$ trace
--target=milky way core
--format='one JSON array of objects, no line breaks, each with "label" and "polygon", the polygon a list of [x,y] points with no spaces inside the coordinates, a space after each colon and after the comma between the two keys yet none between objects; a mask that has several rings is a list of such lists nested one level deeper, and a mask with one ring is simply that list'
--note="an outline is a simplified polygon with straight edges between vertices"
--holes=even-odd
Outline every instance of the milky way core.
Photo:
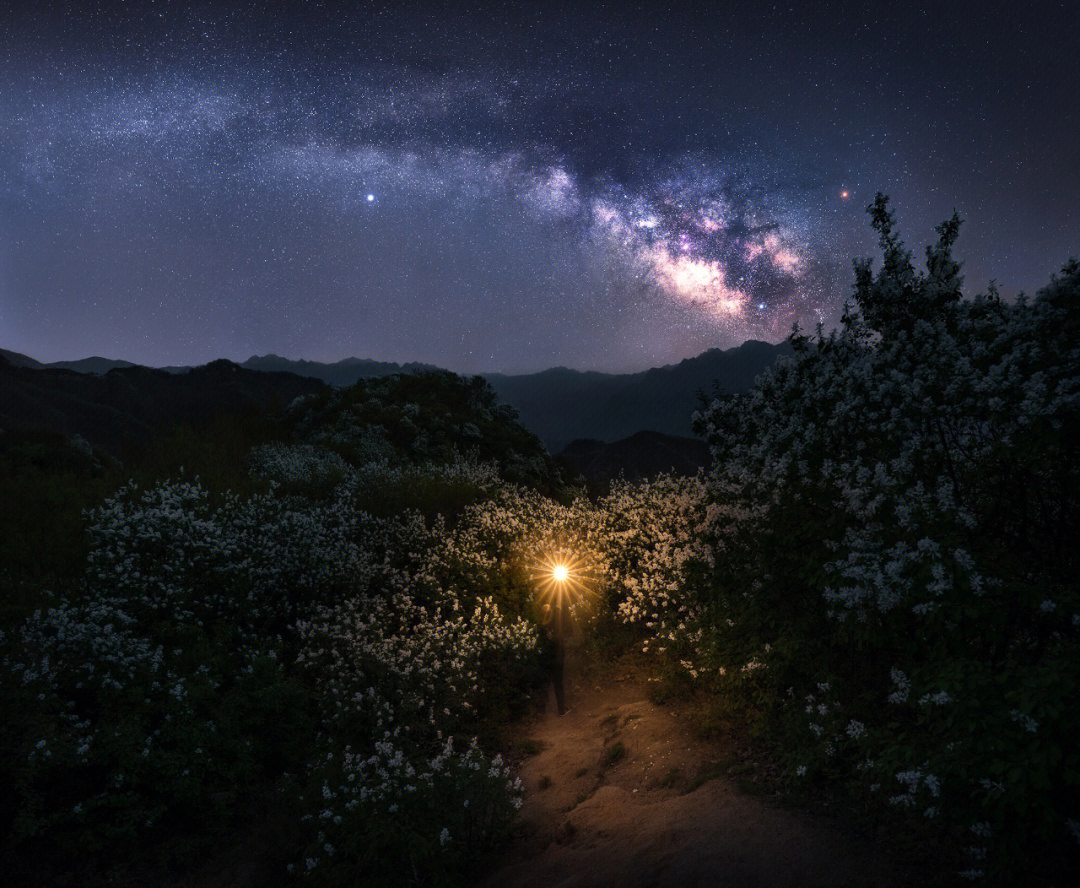
[{"label": "milky way core", "polygon": [[[273,15],[235,6],[90,3],[13,9],[0,46],[0,345],[47,361],[98,354],[152,364],[194,363],[270,352],[319,360],[359,357],[433,363],[463,372],[532,370],[558,365],[626,372],[754,339],[778,341],[793,327],[835,326],[851,284],[851,259],[875,252],[864,211],[878,189],[891,194],[905,236],[916,249],[955,208],[966,218],[959,248],[970,288],[996,278],[1004,293],[1039,287],[1080,243],[1080,159],[1050,145],[1080,145],[1053,84],[1069,82],[1071,60],[1039,52],[1040,41],[1071,27],[1051,14],[1022,31],[941,12],[933,23],[916,13],[738,10],[598,11],[545,8],[487,14],[321,2]],[[944,59],[966,71],[963,102],[939,89]],[[1037,138],[1052,123],[1055,139]]]}]

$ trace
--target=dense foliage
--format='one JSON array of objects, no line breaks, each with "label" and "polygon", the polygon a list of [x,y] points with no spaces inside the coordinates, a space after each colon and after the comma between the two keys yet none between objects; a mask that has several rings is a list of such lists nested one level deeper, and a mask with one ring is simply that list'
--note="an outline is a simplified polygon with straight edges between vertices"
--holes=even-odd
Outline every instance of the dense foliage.
[{"label": "dense foliage", "polygon": [[[293,404],[276,443],[250,444],[242,495],[180,478],[124,485],[106,498],[87,496],[86,543],[73,554],[83,566],[25,618],[15,613],[0,637],[2,656],[5,850],[17,881],[153,880],[152,873],[192,865],[220,838],[243,826],[253,806],[272,806],[280,819],[294,821],[289,843],[272,851],[286,872],[327,884],[365,880],[395,884],[451,879],[505,833],[521,793],[504,763],[476,743],[524,702],[539,677],[537,628],[527,620],[528,583],[507,552],[470,530],[500,497],[555,504],[535,490],[506,483],[503,475],[558,481],[540,444],[492,404],[481,383],[438,374],[421,380],[384,380],[320,401]],[[6,475],[41,493],[43,479],[103,476],[91,448],[49,440],[47,449],[23,440],[7,449]],[[10,589],[32,585],[25,569],[4,575]],[[456,426],[485,426],[487,445],[463,434]],[[405,399],[405,394],[425,396],[423,408]]]},{"label": "dense foliage", "polygon": [[553,462],[538,439],[516,422],[516,410],[499,404],[493,391],[480,376],[465,380],[445,372],[431,371],[359,380],[355,386],[302,397],[291,405],[287,413],[287,425],[303,440],[329,447],[355,463],[382,461],[413,464],[448,463],[467,453],[484,462],[494,463],[501,477],[510,482],[527,484],[550,493],[559,485]]},{"label": "dense foliage", "polygon": [[1080,692],[1080,597],[1076,540],[1080,527],[1080,266],[1074,260],[1035,298],[1006,302],[994,292],[962,299],[960,267],[951,253],[960,222],[955,218],[941,226],[920,274],[896,235],[892,212],[881,197],[870,209],[885,258],[876,275],[868,261],[856,263],[854,298],[838,331],[813,341],[794,334],[795,357],[763,375],[752,393],[715,402],[699,419],[716,461],[710,483],[714,568],[692,594],[728,677],[757,662],[755,689],[784,731],[794,773],[804,780],[838,776],[887,805],[937,825],[965,849],[967,877],[1015,872],[1037,857],[1057,865],[1076,853],[1080,836],[1080,711],[1070,704]]},{"label": "dense foliage", "polygon": [[[481,382],[431,375],[368,381],[351,390],[303,398],[288,407],[272,441],[232,434],[225,438],[247,448],[245,479],[222,474],[213,489],[186,477],[124,485],[87,511],[79,571],[38,609],[7,628],[2,640],[7,851],[20,881],[143,879],[192,864],[217,840],[241,830],[253,807],[270,806],[290,837],[271,852],[281,875],[327,884],[453,881],[503,836],[520,801],[521,787],[486,741],[523,706],[544,675],[535,581],[537,567],[558,553],[572,553],[586,593],[573,603],[579,627],[616,619],[674,635],[687,606],[675,596],[694,531],[703,490],[701,477],[617,485],[596,503],[579,494],[549,497],[559,478],[539,443],[496,406]],[[77,442],[57,447],[85,473],[96,458]],[[199,457],[203,443],[181,430],[174,453]]]}]

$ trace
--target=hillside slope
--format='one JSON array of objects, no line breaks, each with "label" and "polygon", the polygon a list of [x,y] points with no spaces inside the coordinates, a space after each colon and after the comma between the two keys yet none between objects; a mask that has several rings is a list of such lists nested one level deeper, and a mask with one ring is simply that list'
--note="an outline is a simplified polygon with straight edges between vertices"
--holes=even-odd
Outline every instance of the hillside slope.
[{"label": "hillside slope", "polygon": [[223,415],[283,406],[300,395],[317,393],[327,388],[323,382],[290,374],[249,371],[227,361],[217,361],[183,374],[136,366],[114,369],[102,375],[55,369],[17,366],[0,356],[0,428],[7,430],[47,430],[69,436],[79,434],[99,450],[122,459],[141,453],[156,437],[181,424],[203,429]]},{"label": "hillside slope", "polygon": [[791,351],[787,342],[776,345],[758,341],[748,341],[730,350],[713,349],[673,365],[631,374],[606,374],[557,368],[534,374],[514,376],[489,373],[486,377],[502,401],[518,409],[523,423],[545,440],[551,450],[557,450],[576,439],[596,439],[610,443],[644,430],[684,437],[692,436],[692,415],[699,407],[698,392],[711,393],[715,382],[724,392],[745,392],[761,372]]}]

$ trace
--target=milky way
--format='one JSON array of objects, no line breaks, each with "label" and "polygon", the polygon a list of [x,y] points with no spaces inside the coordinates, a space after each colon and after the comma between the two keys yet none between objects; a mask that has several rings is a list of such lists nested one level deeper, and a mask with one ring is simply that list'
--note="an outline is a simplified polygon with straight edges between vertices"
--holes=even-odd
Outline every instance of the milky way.
[{"label": "milky way", "polygon": [[[552,8],[506,17],[316,4],[278,17],[162,4],[133,10],[98,4],[78,12],[37,8],[15,18],[0,56],[0,345],[49,361],[98,353],[157,365],[272,352],[324,360],[352,356],[432,362],[461,371],[536,369],[557,364],[609,370],[638,369],[754,338],[778,341],[793,327],[833,326],[850,288],[850,259],[873,252],[863,209],[879,188],[892,194],[913,245],[956,206],[969,219],[961,245],[974,286],[996,277],[1006,290],[1036,287],[1077,248],[1078,212],[1060,188],[1076,187],[1075,140],[1059,139],[1056,152],[1000,130],[999,103],[1025,76],[1025,40],[1014,41],[1015,70],[990,74],[962,40],[957,53],[977,75],[961,106],[915,52],[932,53],[940,39],[929,22],[874,15],[850,21],[852,46],[823,36],[832,22],[819,11],[780,21],[770,14],[570,13]],[[1056,62],[1044,61],[1016,121],[1048,113]],[[1000,28],[971,37],[995,45],[1008,37]]]}]

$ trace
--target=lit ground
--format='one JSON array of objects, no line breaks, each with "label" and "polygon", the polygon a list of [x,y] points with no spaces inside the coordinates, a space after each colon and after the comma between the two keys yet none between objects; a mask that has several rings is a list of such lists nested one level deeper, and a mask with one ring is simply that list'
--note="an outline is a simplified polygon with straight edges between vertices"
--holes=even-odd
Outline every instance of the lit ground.
[{"label": "lit ground", "polygon": [[[884,863],[855,847],[829,825],[783,810],[760,797],[741,792],[725,777],[694,784],[696,776],[715,768],[724,750],[696,739],[678,705],[654,705],[647,695],[647,681],[623,670],[600,674],[572,656],[568,666],[569,713],[559,718],[552,697],[543,716],[517,725],[511,743],[524,757],[518,768],[527,791],[521,815],[523,834],[486,885],[579,888],[590,886],[843,886],[897,884]],[[611,750],[620,742],[626,755],[613,763]]]}]

